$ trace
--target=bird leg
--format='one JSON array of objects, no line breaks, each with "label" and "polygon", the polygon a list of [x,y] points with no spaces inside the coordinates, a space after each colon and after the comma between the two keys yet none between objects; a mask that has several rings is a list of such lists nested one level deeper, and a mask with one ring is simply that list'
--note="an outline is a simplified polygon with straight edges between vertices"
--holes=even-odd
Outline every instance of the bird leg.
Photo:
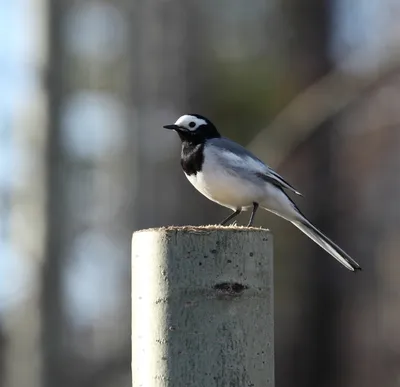
[{"label": "bird leg", "polygon": [[258,203],[254,202],[253,203],[253,208],[249,222],[247,226],[248,227],[252,226],[255,214],[259,206]]},{"label": "bird leg", "polygon": [[241,209],[238,209],[231,214],[225,219],[220,223],[220,225],[224,225],[232,219],[241,213]]}]

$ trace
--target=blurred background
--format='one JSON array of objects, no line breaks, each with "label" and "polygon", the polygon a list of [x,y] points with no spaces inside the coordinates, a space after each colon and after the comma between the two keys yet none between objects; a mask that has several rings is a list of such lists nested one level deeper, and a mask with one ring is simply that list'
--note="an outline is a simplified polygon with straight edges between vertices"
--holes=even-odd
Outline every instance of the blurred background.
[{"label": "blurred background", "polygon": [[[400,3],[396,0],[200,0],[0,0],[0,387],[117,387],[130,385],[130,241],[133,230],[164,225],[207,224],[220,221],[230,212],[206,200],[187,182],[179,166],[179,137],[161,128],[185,113],[200,113],[210,118],[224,134],[247,146],[282,175],[306,196],[295,200],[311,220],[354,257],[365,270],[354,276],[288,223],[260,211],[255,223],[271,229],[274,235],[276,324],[276,385],[280,387],[302,386],[389,387],[400,384],[400,203]],[[238,222],[247,222],[248,212]]]}]

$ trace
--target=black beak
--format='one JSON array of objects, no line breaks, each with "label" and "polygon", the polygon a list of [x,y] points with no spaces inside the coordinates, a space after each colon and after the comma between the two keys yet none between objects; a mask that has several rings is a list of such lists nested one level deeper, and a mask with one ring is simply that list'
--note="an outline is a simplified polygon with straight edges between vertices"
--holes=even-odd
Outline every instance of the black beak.
[{"label": "black beak", "polygon": [[163,127],[167,129],[174,130],[179,130],[180,128],[179,126],[175,124],[170,124],[172,125],[164,125]]}]

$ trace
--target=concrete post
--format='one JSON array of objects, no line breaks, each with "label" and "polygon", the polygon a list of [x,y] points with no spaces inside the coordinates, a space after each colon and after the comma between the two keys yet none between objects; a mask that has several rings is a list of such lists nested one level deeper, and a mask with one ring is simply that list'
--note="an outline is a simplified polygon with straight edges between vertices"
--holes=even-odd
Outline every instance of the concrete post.
[{"label": "concrete post", "polygon": [[173,227],[145,230],[134,233],[132,243],[132,371],[133,387],[274,387],[273,278],[272,235],[265,229],[232,227],[208,226],[204,227]]}]

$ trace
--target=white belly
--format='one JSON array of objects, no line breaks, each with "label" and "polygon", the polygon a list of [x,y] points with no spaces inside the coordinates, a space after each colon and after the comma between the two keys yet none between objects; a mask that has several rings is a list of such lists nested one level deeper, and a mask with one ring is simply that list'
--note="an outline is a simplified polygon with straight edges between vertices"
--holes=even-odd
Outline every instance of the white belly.
[{"label": "white belly", "polygon": [[190,176],[186,175],[188,179],[196,189],[209,199],[233,210],[240,209],[245,209],[253,206],[253,202],[261,203],[265,195],[265,184],[261,181],[257,184],[255,179],[248,179],[244,176],[239,176],[228,171],[222,166],[215,163],[206,162],[207,156],[203,166],[202,171]]}]

